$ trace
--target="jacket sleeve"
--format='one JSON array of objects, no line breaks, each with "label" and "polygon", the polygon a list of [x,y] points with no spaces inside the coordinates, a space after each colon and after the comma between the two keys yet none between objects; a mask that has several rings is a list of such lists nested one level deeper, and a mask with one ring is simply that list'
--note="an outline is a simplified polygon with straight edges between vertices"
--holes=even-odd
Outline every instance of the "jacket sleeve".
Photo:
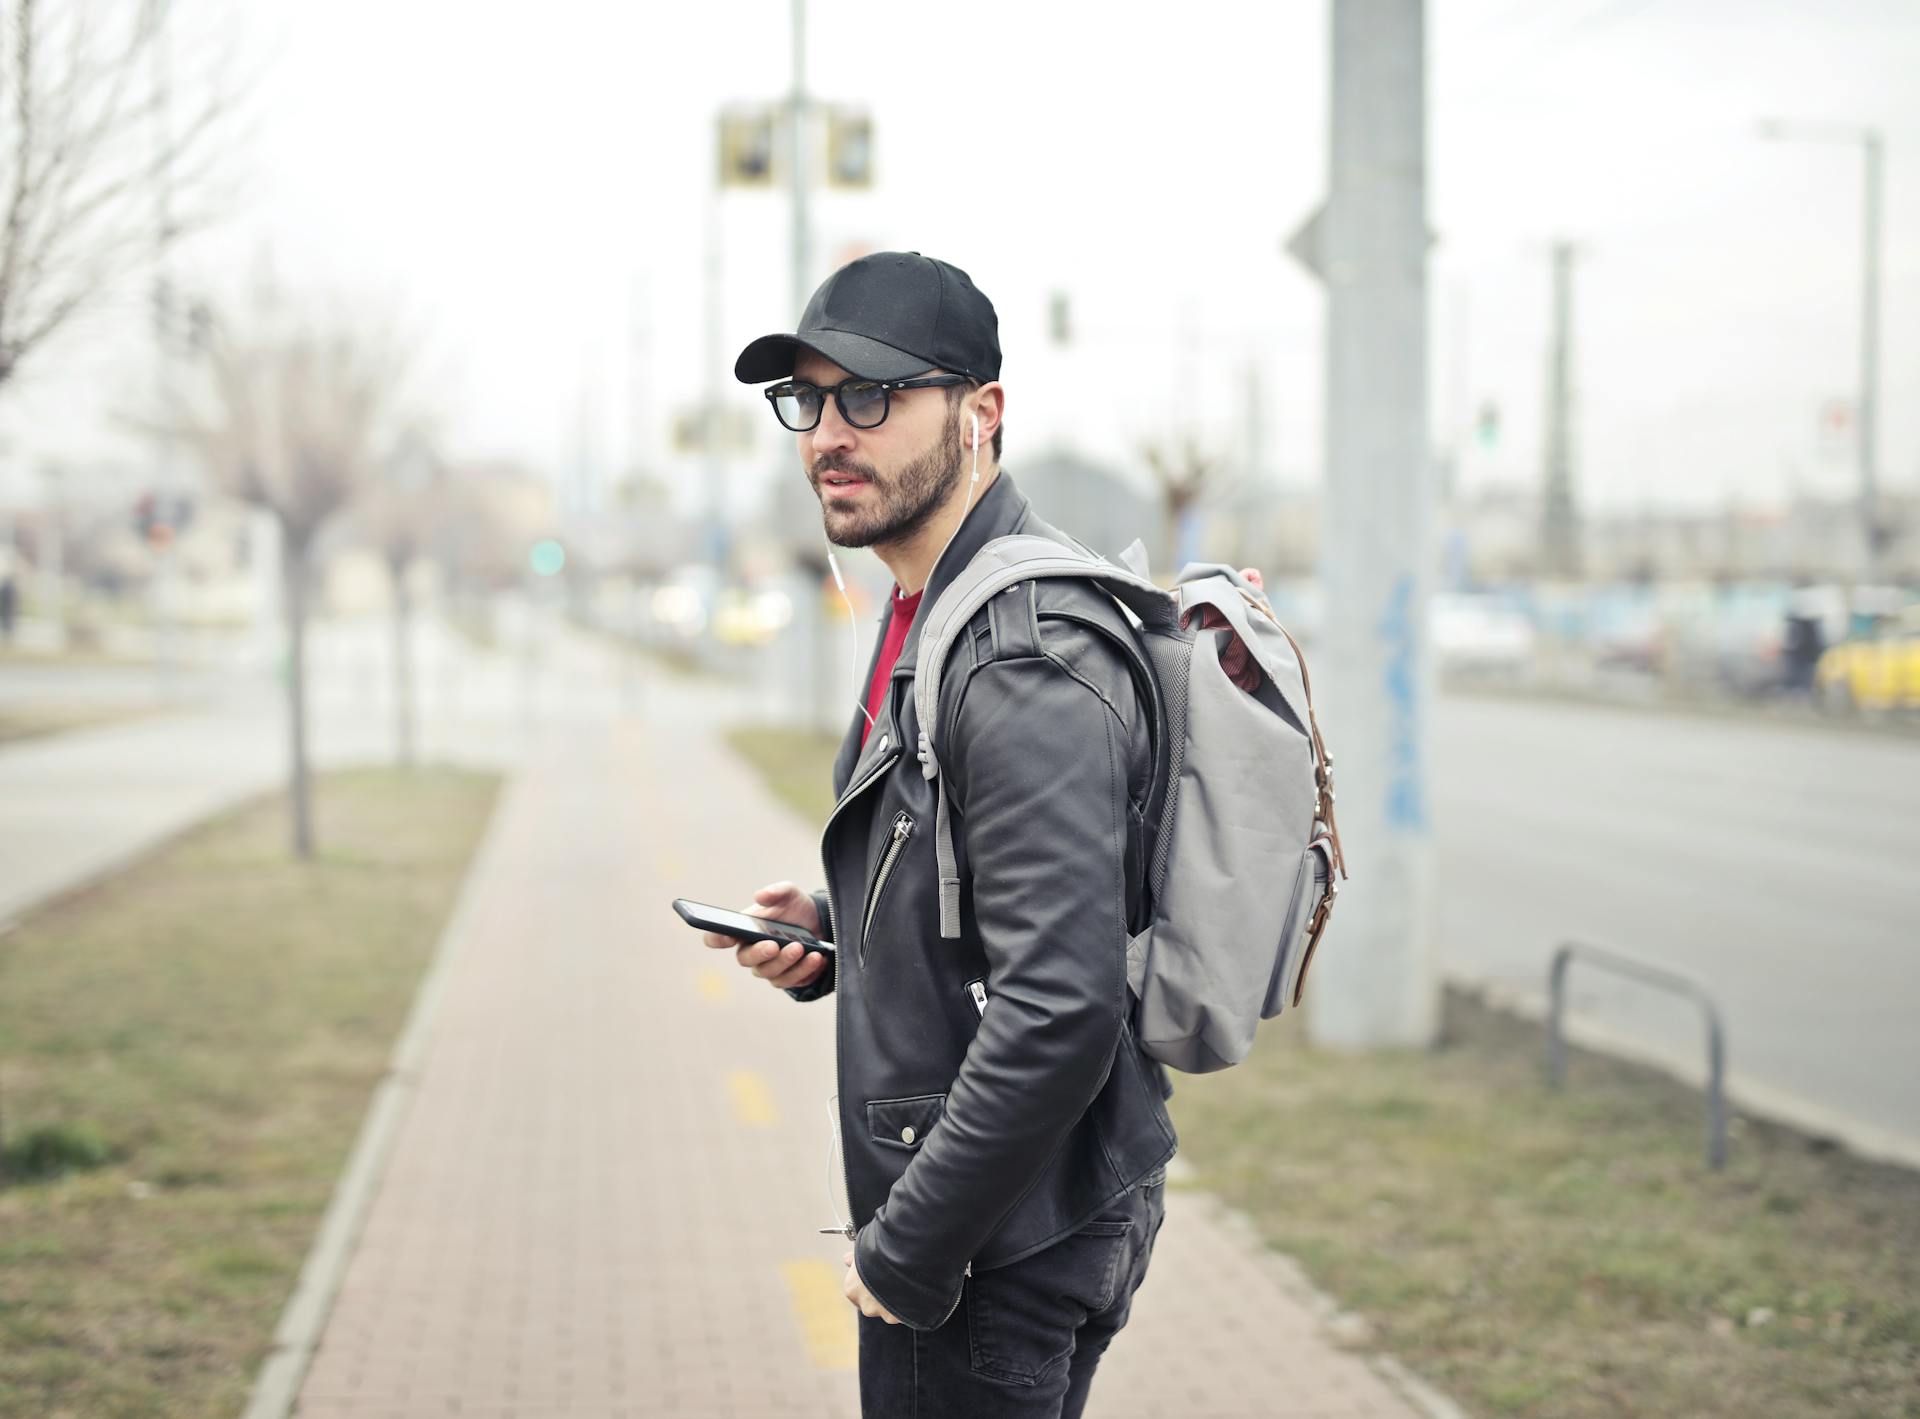
[{"label": "jacket sleeve", "polygon": [[[786,989],[786,993],[796,1001],[808,1002],[822,998],[835,990],[837,957],[829,955],[827,967],[817,979],[805,986]],[[810,893],[821,926],[820,937],[830,942],[834,939],[827,891]]]},{"label": "jacket sleeve", "polygon": [[956,839],[964,842],[975,921],[988,960],[990,999],[949,1093],[941,1120],[855,1242],[858,1274],[878,1301],[913,1329],[937,1329],[958,1305],[969,1260],[1031,1188],[1104,1084],[1121,1037],[1126,987],[1125,875],[1128,731],[1113,708],[1060,660],[1044,655],[987,663],[968,682],[941,763],[958,816]]}]

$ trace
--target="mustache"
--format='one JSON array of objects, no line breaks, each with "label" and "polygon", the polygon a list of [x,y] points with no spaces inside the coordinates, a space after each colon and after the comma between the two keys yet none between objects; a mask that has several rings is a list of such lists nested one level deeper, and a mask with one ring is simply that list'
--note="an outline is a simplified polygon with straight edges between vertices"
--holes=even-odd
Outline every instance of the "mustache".
[{"label": "mustache", "polygon": [[825,453],[816,458],[811,467],[811,474],[815,479],[829,472],[838,472],[858,477],[869,482],[877,482],[875,471],[870,465],[861,464],[850,456],[836,453]]}]

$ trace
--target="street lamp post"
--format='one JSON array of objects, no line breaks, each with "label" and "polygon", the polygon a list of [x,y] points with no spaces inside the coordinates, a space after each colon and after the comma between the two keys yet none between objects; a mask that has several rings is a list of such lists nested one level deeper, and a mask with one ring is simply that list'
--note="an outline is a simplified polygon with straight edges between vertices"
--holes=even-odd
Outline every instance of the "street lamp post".
[{"label": "street lamp post", "polygon": [[807,113],[808,103],[805,91],[806,40],[805,35],[805,0],[791,0],[792,84],[789,100],[790,144],[790,246],[792,298],[796,321],[810,297],[811,239],[808,211]]},{"label": "street lamp post", "polygon": [[1877,471],[1877,410],[1883,166],[1884,144],[1880,130],[1868,127],[1773,120],[1760,124],[1762,138],[1859,145],[1863,154],[1864,194],[1859,389],[1857,414],[1860,511],[1865,547],[1865,581],[1877,582],[1883,538],[1878,506]]}]

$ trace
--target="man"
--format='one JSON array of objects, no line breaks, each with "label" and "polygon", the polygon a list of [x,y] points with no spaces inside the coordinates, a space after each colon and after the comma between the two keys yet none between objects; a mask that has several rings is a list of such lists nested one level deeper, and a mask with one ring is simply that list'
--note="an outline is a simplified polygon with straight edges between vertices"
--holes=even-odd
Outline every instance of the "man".
[{"label": "man", "polygon": [[1139,1048],[1131,1032],[1124,956],[1130,932],[1143,924],[1144,815],[1153,774],[1152,685],[1129,652],[1131,628],[1104,593],[1071,578],[1024,582],[991,600],[956,643],[942,680],[938,741],[954,817],[962,938],[940,938],[933,791],[918,760],[913,680],[922,613],[985,542],[1010,532],[1055,536],[999,467],[1004,402],[995,310],[960,269],[915,253],[879,252],[844,266],[813,295],[796,332],[754,340],[735,363],[742,382],[764,383],[775,414],[792,433],[831,543],[872,548],[897,581],[859,705],[833,768],[837,803],[822,835],[826,890],[809,895],[788,881],[761,888],[749,911],[802,924],[836,945],[836,957],[709,935],[704,940],[800,1001],[836,997],[839,1132],[852,1220],[844,1291],[859,1311],[861,1403],[866,1416],[1080,1416],[1098,1358],[1126,1320],[1163,1218],[1165,1165],[1176,1148],[1165,1070]]}]

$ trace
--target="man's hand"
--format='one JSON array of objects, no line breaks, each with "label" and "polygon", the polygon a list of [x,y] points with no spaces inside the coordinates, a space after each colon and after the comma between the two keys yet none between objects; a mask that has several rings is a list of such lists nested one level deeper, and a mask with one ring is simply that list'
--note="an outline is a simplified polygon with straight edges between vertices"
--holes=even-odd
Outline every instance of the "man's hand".
[{"label": "man's hand", "polygon": [[[1248,648],[1235,633],[1230,631],[1226,645],[1220,655],[1220,663],[1230,680],[1239,688],[1250,693],[1258,690],[1264,676]],[[1211,605],[1201,606],[1201,628],[1207,630],[1228,628],[1229,624],[1225,617]],[[1242,568],[1239,574],[1264,596],[1264,580],[1261,572],[1254,568]]]},{"label": "man's hand", "polygon": [[[713,950],[733,949],[738,964],[781,990],[809,985],[820,977],[826,966],[826,957],[817,951],[807,952],[797,943],[782,944],[773,941],[743,942],[732,936],[709,932],[700,934],[703,942]],[[791,922],[819,935],[821,923],[811,897],[792,882],[777,882],[756,890],[754,903],[742,908],[743,914]]]},{"label": "man's hand", "polygon": [[843,1259],[848,1269],[843,1285],[843,1291],[849,1301],[864,1315],[881,1319],[890,1326],[902,1324],[898,1317],[885,1309],[868,1291],[858,1275],[854,1251],[849,1250]]}]

